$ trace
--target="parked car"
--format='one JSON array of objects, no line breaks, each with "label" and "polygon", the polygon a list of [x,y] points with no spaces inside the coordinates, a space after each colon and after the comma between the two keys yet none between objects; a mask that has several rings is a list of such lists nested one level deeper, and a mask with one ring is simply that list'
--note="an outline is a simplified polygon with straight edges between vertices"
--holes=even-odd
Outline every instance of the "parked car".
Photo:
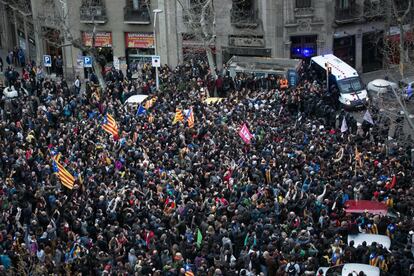
[{"label": "parked car", "polygon": [[405,100],[410,100],[412,97],[414,93],[414,78],[407,78],[399,82],[402,89],[403,96]]},{"label": "parked car", "polygon": [[361,271],[367,276],[380,276],[380,269],[377,267],[365,264],[353,263],[349,263],[345,264],[331,267],[319,267],[316,275],[320,275],[319,272],[320,270],[324,271],[322,275],[327,276],[347,276],[351,274],[354,275],[358,275]]}]

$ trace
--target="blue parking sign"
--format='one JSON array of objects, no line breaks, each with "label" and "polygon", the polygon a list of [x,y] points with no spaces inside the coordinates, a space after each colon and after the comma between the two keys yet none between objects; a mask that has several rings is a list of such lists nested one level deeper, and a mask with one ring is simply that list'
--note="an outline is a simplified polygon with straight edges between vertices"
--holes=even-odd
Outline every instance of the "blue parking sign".
[{"label": "blue parking sign", "polygon": [[92,57],[90,56],[84,56],[84,67],[87,68],[91,68],[92,66]]},{"label": "blue parking sign", "polygon": [[52,65],[52,59],[50,55],[44,55],[43,58],[43,63],[45,67],[51,67]]}]

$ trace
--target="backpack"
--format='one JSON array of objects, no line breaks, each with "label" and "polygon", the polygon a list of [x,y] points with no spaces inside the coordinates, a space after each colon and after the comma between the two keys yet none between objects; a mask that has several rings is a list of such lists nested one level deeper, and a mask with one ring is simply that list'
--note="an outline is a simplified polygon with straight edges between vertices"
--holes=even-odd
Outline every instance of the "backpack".
[{"label": "backpack", "polygon": [[295,268],[295,263],[289,263],[288,266],[287,272],[289,276],[295,276],[297,275],[296,266]]}]

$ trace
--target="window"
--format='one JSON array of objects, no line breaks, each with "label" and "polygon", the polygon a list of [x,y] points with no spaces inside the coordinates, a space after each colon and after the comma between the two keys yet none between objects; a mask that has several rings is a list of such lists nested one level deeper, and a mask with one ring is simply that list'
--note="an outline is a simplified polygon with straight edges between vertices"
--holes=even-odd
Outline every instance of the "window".
[{"label": "window", "polygon": [[142,10],[147,8],[148,6],[148,1],[146,0],[127,0],[127,5],[125,5],[134,11]]},{"label": "window", "polygon": [[336,4],[337,2],[336,8],[341,10],[348,9],[349,9],[352,3],[350,3],[354,1],[350,0],[337,0]]},{"label": "window", "polygon": [[296,8],[310,8],[311,6],[311,0],[296,0]]},{"label": "window", "polygon": [[338,84],[340,92],[344,94],[351,93],[359,91],[363,89],[363,85],[359,77],[352,77],[354,78],[349,78],[338,81]]}]

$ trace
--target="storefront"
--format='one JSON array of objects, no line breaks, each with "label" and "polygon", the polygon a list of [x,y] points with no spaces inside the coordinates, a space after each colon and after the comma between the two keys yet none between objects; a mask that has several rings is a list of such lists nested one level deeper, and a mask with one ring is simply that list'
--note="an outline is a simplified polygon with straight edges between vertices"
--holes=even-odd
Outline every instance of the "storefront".
[{"label": "storefront", "polygon": [[[383,50],[385,56],[386,62],[392,64],[399,64],[400,60],[400,31],[399,27],[394,26],[389,28],[390,29],[385,38]],[[403,25],[403,35],[404,47],[407,49],[411,59],[413,57],[414,45],[414,35],[413,31],[410,27],[410,25]]]},{"label": "storefront", "polygon": [[94,38],[92,32],[82,32],[82,41],[84,46],[88,47],[92,47],[93,42],[92,42],[94,39],[94,47],[97,48],[98,53],[98,57],[100,57],[101,66],[103,62],[105,66],[110,66],[113,62],[112,36],[112,32],[96,32]]},{"label": "storefront", "polygon": [[364,73],[379,70],[383,68],[383,46],[384,48],[383,40],[384,34],[381,30],[380,32],[372,32],[364,33],[362,37],[362,68]]},{"label": "storefront", "polygon": [[349,35],[351,36],[347,36],[336,38],[334,38],[333,45],[333,52],[335,56],[336,56],[345,62],[350,66],[355,68],[356,63],[355,62],[355,35]]},{"label": "storefront", "polygon": [[127,32],[125,35],[126,54],[127,62],[128,66],[134,67],[141,63],[146,63],[151,62],[151,58],[155,53],[155,44],[154,37],[153,33],[145,32],[136,33],[131,32]]}]

